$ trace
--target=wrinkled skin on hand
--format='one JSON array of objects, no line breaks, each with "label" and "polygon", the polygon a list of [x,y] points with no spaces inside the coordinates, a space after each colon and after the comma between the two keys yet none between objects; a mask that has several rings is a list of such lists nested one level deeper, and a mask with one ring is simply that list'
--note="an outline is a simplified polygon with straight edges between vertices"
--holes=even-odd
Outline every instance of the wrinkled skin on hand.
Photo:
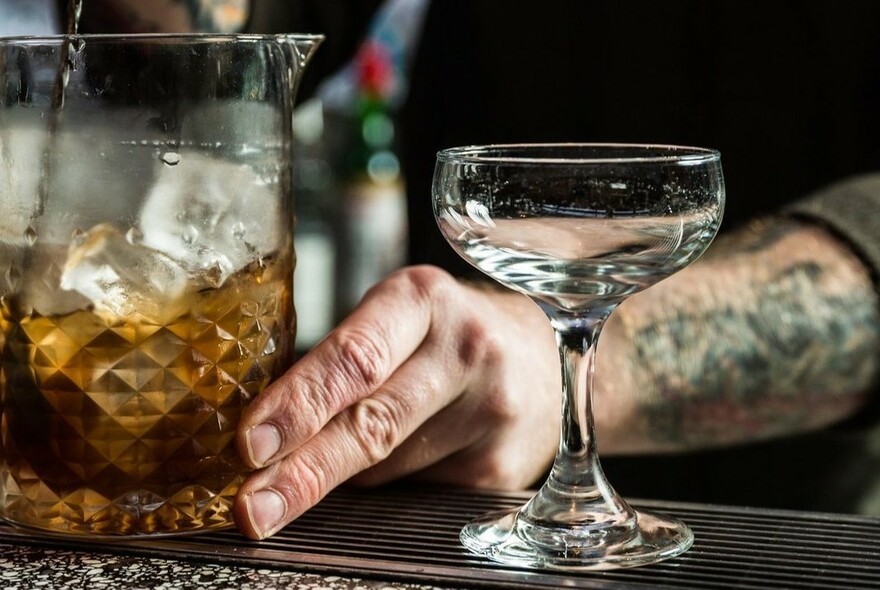
[{"label": "wrinkled skin on hand", "polygon": [[338,485],[347,481],[363,485],[375,485],[406,476],[444,484],[509,489],[530,485],[549,468],[558,443],[560,392],[558,361],[552,330],[543,314],[524,296],[466,286],[437,268],[425,266],[402,269],[371,290],[354,312],[251,404],[238,430],[239,452],[255,470],[236,496],[235,519],[242,532],[253,539],[269,536],[307,510]]}]

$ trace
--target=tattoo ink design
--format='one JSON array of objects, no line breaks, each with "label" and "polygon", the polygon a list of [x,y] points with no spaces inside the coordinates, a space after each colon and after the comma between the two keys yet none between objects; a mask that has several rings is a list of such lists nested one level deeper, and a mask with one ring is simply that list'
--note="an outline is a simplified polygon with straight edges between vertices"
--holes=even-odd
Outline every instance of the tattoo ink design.
[{"label": "tattoo ink design", "polygon": [[737,297],[704,292],[688,305],[675,305],[662,317],[651,318],[629,331],[635,347],[636,385],[646,393],[641,410],[644,430],[653,441],[679,448],[703,447],[806,430],[860,407],[880,368],[880,311],[867,274],[815,256],[784,264],[785,256],[778,256],[773,270],[756,273],[757,255],[797,242],[798,224],[785,223],[764,227],[719,244],[735,269],[728,278],[735,279],[737,272],[757,274],[760,280],[742,280],[742,290]]}]

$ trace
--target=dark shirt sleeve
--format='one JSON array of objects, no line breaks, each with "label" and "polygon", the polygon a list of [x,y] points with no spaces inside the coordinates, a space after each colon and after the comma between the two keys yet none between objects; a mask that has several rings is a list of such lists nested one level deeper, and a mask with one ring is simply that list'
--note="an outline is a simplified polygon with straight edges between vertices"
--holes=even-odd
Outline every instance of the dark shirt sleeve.
[{"label": "dark shirt sleeve", "polygon": [[822,189],[791,205],[786,209],[787,213],[821,222],[851,245],[853,249],[870,267],[875,284],[880,288],[880,172],[846,179]]}]

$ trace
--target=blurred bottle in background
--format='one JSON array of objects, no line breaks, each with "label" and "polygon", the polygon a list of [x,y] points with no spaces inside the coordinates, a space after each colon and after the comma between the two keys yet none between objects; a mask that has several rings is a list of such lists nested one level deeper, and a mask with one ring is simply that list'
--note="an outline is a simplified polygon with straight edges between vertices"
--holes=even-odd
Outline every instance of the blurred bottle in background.
[{"label": "blurred bottle in background", "polygon": [[368,39],[361,48],[355,60],[354,72],[357,88],[357,97],[349,117],[350,142],[346,153],[340,164],[340,202],[338,222],[340,254],[340,263],[337,269],[337,306],[340,314],[344,314],[356,305],[367,290],[389,273],[405,264],[407,223],[405,192],[395,145],[395,125],[390,102],[393,86],[398,75],[386,46],[374,39]]},{"label": "blurred bottle in background", "polygon": [[294,155],[294,187],[296,219],[295,246],[297,261],[294,279],[294,296],[298,327],[296,347],[299,353],[306,351],[321,339],[332,327],[336,319],[335,296],[337,248],[333,220],[335,216],[333,196],[336,190],[334,173],[328,158],[331,143],[325,132],[323,103],[317,96],[298,106],[293,117]]},{"label": "blurred bottle in background", "polygon": [[407,68],[419,35],[428,0],[389,0],[378,10],[356,55],[345,67],[319,85],[315,97],[297,108],[294,117],[297,226],[296,243],[298,261],[295,282],[296,306],[299,318],[298,350],[305,351],[329,332],[333,325],[350,311],[369,288],[406,263],[407,210],[405,190],[398,157],[394,117],[406,94]]}]

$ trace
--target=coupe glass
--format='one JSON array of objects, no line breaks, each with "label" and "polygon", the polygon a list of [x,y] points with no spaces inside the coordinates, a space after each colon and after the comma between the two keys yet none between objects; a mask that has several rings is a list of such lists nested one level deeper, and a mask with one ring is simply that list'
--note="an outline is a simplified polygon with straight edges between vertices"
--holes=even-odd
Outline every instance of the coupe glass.
[{"label": "coupe glass", "polygon": [[697,259],[715,237],[723,213],[724,187],[719,153],[709,149],[671,146],[606,144],[538,144],[459,147],[439,152],[433,185],[433,209],[443,235],[463,258],[498,282],[530,297],[546,313],[556,334],[562,368],[563,394],[560,446],[549,476],[537,494],[521,508],[487,515],[464,526],[460,541],[470,550],[494,560],[519,566],[579,570],[608,569],[648,564],[680,554],[692,546],[693,534],[685,524],[671,517],[633,509],[614,491],[602,472],[596,448],[591,396],[596,347],[604,321],[625,298],[658,282]]}]

